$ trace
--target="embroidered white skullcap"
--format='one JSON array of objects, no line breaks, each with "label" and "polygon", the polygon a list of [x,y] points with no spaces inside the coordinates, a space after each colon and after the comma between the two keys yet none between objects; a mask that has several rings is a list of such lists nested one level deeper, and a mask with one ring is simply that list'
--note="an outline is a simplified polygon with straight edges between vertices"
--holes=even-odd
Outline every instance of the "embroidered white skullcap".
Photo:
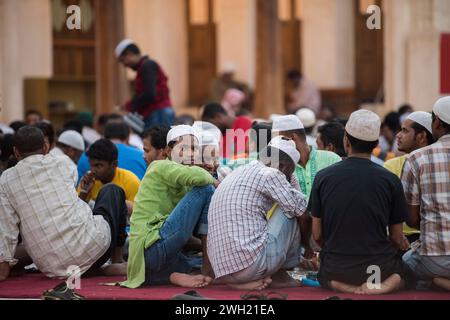
[{"label": "embroidered white skullcap", "polygon": [[213,124],[209,122],[203,121],[195,121],[193,125],[192,126],[195,132],[198,133],[203,132],[207,132],[213,136],[219,143],[222,137],[222,134],[219,128]]},{"label": "embroidered white skullcap", "polygon": [[316,123],[316,118],[315,114],[311,109],[307,108],[303,108],[299,110],[298,110],[296,114],[296,116],[300,119],[303,124],[305,128],[309,128],[314,126]]},{"label": "embroidered white skullcap", "polygon": [[167,135],[167,146],[170,142],[174,141],[180,137],[187,135],[192,135],[198,139],[197,133],[195,131],[191,126],[187,125],[180,125],[176,126],[173,126]]},{"label": "embroidered white skullcap", "polygon": [[59,136],[58,141],[58,142],[77,150],[81,151],[85,151],[85,143],[83,138],[81,134],[76,131],[72,130],[69,130],[64,132]]},{"label": "embroidered white skullcap", "polygon": [[299,162],[300,158],[300,154],[297,150],[294,141],[288,138],[282,136],[278,136],[274,138],[273,138],[267,146],[272,147],[282,151],[288,155],[290,156],[290,157],[294,162],[296,164]]},{"label": "embroidered white skullcap", "polygon": [[412,120],[413,121],[421,125],[431,133],[432,133],[432,117],[431,113],[422,111],[418,111],[412,113],[408,115],[406,119]]},{"label": "embroidered white skullcap", "polygon": [[352,113],[346,125],[345,129],[348,134],[353,137],[357,139],[369,142],[377,141],[379,139],[381,126],[381,121],[378,115],[371,111],[367,110],[359,110]]},{"label": "embroidered white skullcap", "polygon": [[134,44],[134,42],[130,39],[124,39],[118,44],[115,50],[116,59],[117,58],[119,58],[127,47],[132,44]]},{"label": "embroidered white skullcap", "polygon": [[277,116],[273,118],[273,124],[272,131],[277,131],[275,132],[284,131],[289,131],[293,130],[304,129],[304,126],[300,119],[295,115],[286,115],[282,116]]},{"label": "embroidered white skullcap", "polygon": [[219,147],[219,141],[210,133],[206,131],[203,131],[196,134],[199,140],[199,145],[202,146],[212,146]]},{"label": "embroidered white skullcap", "polygon": [[450,96],[446,96],[437,100],[433,108],[433,111],[436,116],[442,121],[448,124],[450,124]]}]

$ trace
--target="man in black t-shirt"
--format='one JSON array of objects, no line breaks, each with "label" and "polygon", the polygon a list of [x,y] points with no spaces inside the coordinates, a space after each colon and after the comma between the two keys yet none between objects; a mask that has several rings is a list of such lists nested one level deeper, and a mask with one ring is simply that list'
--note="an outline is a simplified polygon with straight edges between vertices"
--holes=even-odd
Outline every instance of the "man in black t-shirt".
[{"label": "man in black t-shirt", "polygon": [[359,110],[352,114],[347,124],[344,139],[344,146],[349,157],[345,160],[319,172],[314,182],[309,205],[313,218],[313,237],[322,246],[319,279],[322,286],[342,292],[364,294],[385,294],[403,287],[402,259],[398,252],[399,248],[407,249],[409,245],[402,232],[402,223],[407,219],[407,209],[401,182],[397,176],[370,161],[372,149],[377,146],[380,129],[380,118],[371,111]]}]

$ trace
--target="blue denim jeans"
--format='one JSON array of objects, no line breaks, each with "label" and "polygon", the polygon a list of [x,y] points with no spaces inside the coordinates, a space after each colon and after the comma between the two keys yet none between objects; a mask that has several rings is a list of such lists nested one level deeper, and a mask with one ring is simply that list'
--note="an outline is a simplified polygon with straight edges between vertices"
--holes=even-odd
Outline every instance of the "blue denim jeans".
[{"label": "blue denim jeans", "polygon": [[289,218],[282,212],[280,208],[277,208],[268,222],[268,234],[262,251],[255,262],[248,267],[238,272],[219,278],[219,283],[237,284],[242,283],[246,283],[265,278],[272,275],[281,269],[289,269],[298,266],[300,261],[300,232],[297,219]]},{"label": "blue denim jeans", "polygon": [[167,108],[156,110],[149,115],[148,117],[144,119],[145,126],[145,130],[146,129],[159,125],[168,127],[172,126],[175,120],[175,114],[174,110],[170,107],[167,107]]},{"label": "blue denim jeans", "polygon": [[160,237],[162,238],[144,251],[146,272],[146,284],[156,285],[168,283],[170,275],[175,272],[184,273],[190,273],[195,265],[199,264],[198,259],[189,258],[181,251],[193,234],[200,236],[207,234],[208,226],[208,220],[207,218],[209,206],[214,189],[211,185],[203,187],[195,187],[188,193],[183,198],[178,204],[166,220],[160,230]]}]

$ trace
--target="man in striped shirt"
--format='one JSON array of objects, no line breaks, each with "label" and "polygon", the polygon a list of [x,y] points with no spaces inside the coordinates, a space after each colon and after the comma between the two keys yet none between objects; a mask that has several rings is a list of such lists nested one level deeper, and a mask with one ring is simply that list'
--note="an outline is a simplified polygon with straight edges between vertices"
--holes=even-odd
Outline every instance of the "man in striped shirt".
[{"label": "man in striped shirt", "polygon": [[[24,248],[38,269],[48,277],[57,278],[65,278],[69,276],[68,267],[77,266],[82,274],[98,269],[112,257],[113,262],[121,261],[120,252],[126,237],[125,229],[127,214],[124,190],[114,185],[106,185],[100,192],[93,212],[85,202],[79,199],[75,188],[76,180],[76,168],[68,166],[63,157],[56,157],[48,153],[49,148],[40,129],[33,127],[24,127],[18,131],[14,139],[14,150],[19,162],[16,166],[4,172],[0,179],[0,281],[7,278],[12,267],[22,264],[15,257],[20,232]],[[113,264],[109,271],[125,274],[126,264]]]}]

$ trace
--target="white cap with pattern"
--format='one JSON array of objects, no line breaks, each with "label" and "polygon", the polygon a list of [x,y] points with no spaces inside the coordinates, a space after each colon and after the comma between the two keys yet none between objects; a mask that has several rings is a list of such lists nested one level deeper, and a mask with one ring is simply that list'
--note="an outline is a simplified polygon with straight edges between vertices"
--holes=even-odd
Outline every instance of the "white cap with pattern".
[{"label": "white cap with pattern", "polygon": [[180,137],[187,135],[191,135],[197,138],[198,141],[198,137],[195,131],[191,126],[187,125],[180,125],[176,126],[173,126],[167,135],[167,145],[171,142],[176,140]]},{"label": "white cap with pattern", "polygon": [[300,119],[295,115],[285,115],[283,116],[277,116],[273,118],[273,124],[272,131],[278,132],[283,131],[289,131],[293,130],[304,129],[304,126]]},{"label": "white cap with pattern", "polygon": [[348,134],[353,137],[360,140],[369,142],[373,142],[379,140],[381,125],[381,121],[378,115],[371,111],[367,110],[359,110],[352,113],[346,125],[345,129]]},{"label": "white cap with pattern", "polygon": [[294,162],[296,164],[299,162],[300,158],[300,153],[297,151],[296,146],[294,141],[288,138],[282,136],[278,136],[274,138],[273,138],[268,145],[268,147],[272,147],[282,151],[288,155]]},{"label": "white cap with pattern", "polygon": [[69,130],[64,132],[58,137],[58,142],[77,150],[81,151],[85,151],[85,143],[83,138],[81,134],[76,131],[72,130]]},{"label": "white cap with pattern", "polygon": [[134,42],[130,39],[124,39],[118,44],[115,50],[115,54],[116,58],[118,58],[122,55],[124,51],[129,45],[134,44]]},{"label": "white cap with pattern", "polygon": [[432,117],[431,113],[422,111],[418,111],[412,113],[408,115],[406,119],[408,119],[417,123],[424,127],[425,129],[431,133],[432,133]]},{"label": "white cap with pattern", "polygon": [[447,97],[440,98],[435,104],[433,108],[433,111],[436,116],[442,121],[448,124],[450,124],[450,96],[445,96]]}]

